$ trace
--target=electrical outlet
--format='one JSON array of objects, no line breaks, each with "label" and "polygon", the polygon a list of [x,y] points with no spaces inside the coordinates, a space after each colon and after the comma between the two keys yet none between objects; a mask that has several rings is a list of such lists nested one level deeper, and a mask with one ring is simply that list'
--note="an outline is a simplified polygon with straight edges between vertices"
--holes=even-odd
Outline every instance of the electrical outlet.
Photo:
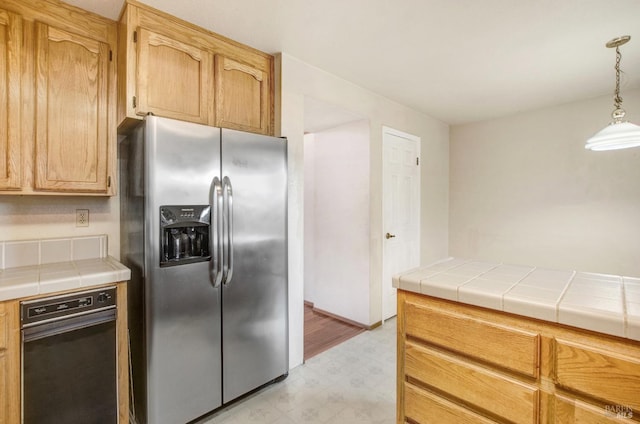
[{"label": "electrical outlet", "polygon": [[87,209],[76,209],[76,227],[88,227],[89,225],[89,210]]}]

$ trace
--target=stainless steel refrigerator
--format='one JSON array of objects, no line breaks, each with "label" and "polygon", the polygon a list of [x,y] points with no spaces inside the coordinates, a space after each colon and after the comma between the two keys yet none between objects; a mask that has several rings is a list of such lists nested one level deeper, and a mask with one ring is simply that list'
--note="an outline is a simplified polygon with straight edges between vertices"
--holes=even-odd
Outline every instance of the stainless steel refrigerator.
[{"label": "stainless steel refrigerator", "polygon": [[185,424],[265,384],[286,376],[288,371],[288,335],[286,225],[286,140],[156,117],[149,116],[119,143],[121,223],[121,259],[133,271],[129,286],[128,307],[132,368],[132,409],[138,423],[161,424]]}]

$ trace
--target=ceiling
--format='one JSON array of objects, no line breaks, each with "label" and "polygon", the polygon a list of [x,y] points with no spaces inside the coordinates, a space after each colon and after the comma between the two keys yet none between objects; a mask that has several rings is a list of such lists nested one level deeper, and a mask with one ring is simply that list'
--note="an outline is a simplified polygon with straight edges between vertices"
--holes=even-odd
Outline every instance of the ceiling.
[{"label": "ceiling", "polygon": [[[353,83],[450,124],[459,124],[483,120],[613,93],[615,85],[615,50],[604,47],[606,42],[621,35],[631,35],[631,41],[622,47],[622,93],[640,86],[640,0],[321,0],[142,0],[146,4],[268,53],[283,52]],[[114,19],[118,18],[123,0],[64,0],[69,3]]]}]

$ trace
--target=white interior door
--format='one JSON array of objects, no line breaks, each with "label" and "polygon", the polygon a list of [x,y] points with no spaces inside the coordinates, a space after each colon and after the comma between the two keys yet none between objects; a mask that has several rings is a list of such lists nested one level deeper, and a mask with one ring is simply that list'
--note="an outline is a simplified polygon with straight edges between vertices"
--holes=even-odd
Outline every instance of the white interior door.
[{"label": "white interior door", "polygon": [[420,138],[383,126],[383,252],[382,315],[383,320],[395,316],[397,312],[397,300],[396,289],[392,287],[392,275],[420,265]]}]

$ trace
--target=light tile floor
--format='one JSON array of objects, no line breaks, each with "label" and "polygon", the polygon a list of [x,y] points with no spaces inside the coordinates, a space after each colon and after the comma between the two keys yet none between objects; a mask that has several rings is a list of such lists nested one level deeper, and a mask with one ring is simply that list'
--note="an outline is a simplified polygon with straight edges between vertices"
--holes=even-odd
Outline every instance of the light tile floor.
[{"label": "light tile floor", "polygon": [[304,364],[290,371],[289,376],[283,381],[267,387],[236,404],[229,406],[204,420],[199,424],[248,424],[252,423],[269,424],[391,424],[395,422],[396,356],[396,322],[395,318],[374,330],[362,333],[347,341],[310,359]]}]

